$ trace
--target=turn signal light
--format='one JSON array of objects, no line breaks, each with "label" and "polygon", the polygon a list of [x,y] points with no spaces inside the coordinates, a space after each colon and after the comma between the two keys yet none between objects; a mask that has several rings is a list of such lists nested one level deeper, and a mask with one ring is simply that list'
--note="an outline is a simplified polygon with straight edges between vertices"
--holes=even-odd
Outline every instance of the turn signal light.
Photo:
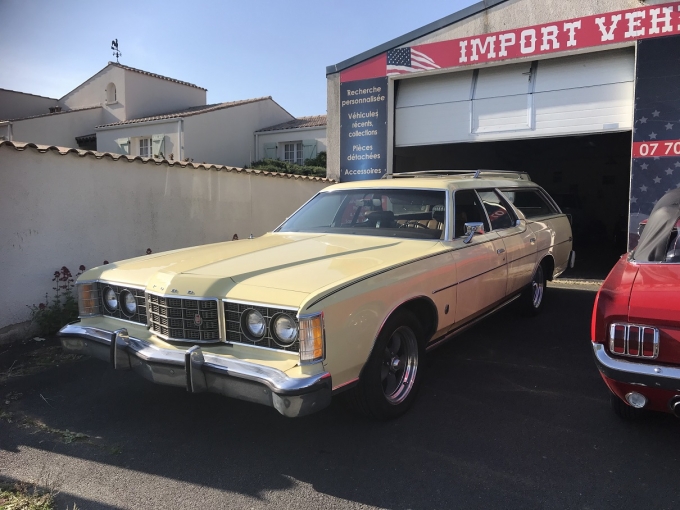
[{"label": "turn signal light", "polygon": [[300,364],[308,364],[318,362],[323,360],[325,356],[325,334],[323,317],[323,313],[321,313],[305,316],[300,316],[299,321]]},{"label": "turn signal light", "polygon": [[91,316],[100,314],[99,296],[97,284],[93,282],[94,283],[84,283],[76,285],[77,289],[79,312],[79,317]]}]

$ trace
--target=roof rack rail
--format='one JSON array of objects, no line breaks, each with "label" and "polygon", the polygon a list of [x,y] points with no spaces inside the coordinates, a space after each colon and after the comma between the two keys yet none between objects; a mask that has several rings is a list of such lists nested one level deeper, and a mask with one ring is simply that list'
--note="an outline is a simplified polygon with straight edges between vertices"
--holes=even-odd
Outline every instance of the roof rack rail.
[{"label": "roof rack rail", "polygon": [[529,174],[525,172],[521,172],[504,170],[491,170],[480,169],[476,170],[433,170],[410,172],[404,172],[390,175],[385,178],[403,178],[444,177],[454,175],[459,176],[470,175],[474,178],[490,177],[507,178],[513,178],[519,180],[526,180],[531,181]]}]

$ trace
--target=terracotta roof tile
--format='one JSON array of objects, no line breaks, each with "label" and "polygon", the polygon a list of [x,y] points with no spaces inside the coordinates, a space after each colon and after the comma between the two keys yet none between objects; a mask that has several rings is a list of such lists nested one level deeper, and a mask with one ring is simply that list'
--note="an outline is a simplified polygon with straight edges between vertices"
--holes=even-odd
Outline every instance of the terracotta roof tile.
[{"label": "terracotta roof tile", "polygon": [[120,161],[128,163],[137,162],[159,166],[163,165],[174,167],[232,172],[239,173],[243,173],[267,177],[310,180],[333,183],[337,182],[332,179],[310,176],[288,174],[251,169],[247,169],[222,165],[189,162],[171,161],[166,159],[146,158],[139,156],[134,157],[128,155],[105,152],[101,152],[63,147],[42,145],[31,143],[12,141],[1,141],[0,148],[5,146],[12,147],[18,151],[23,151],[29,149],[34,150],[40,153],[52,153],[63,156],[73,154],[82,157],[90,157],[98,159],[103,159],[107,158],[116,161]]},{"label": "terracotta roof tile", "polygon": [[180,84],[196,88],[201,90],[208,91],[204,88],[191,83],[175,79],[146,71],[130,67],[119,63],[113,62],[109,62],[109,64],[126,70],[139,73],[148,76],[169,81]]},{"label": "terracotta roof tile", "polygon": [[11,119],[6,120],[13,121],[18,121],[37,118],[53,116],[71,113],[100,108],[101,110],[102,106],[97,104],[96,106],[92,106],[59,111],[60,112],[48,113],[40,114],[26,117]]},{"label": "terracotta roof tile", "polygon": [[181,110],[158,115],[134,119],[130,119],[113,123],[97,126],[99,128],[141,123],[160,120],[192,116],[237,106],[267,100],[272,100],[271,96],[264,97],[206,105],[185,108]]},{"label": "terracotta roof tile", "polygon": [[318,115],[316,116],[309,116],[296,118],[296,119],[258,130],[257,132],[261,132],[282,130],[315,127],[327,126],[327,115]]}]

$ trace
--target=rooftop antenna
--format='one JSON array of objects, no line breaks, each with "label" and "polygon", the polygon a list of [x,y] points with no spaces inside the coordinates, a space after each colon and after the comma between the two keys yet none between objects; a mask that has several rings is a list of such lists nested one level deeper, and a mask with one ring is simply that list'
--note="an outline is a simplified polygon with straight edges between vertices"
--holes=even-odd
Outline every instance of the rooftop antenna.
[{"label": "rooftop antenna", "polygon": [[114,39],[111,44],[111,49],[113,50],[113,54],[116,58],[116,63],[119,63],[119,57],[123,55],[122,54],[119,50],[119,46],[118,41],[117,39]]}]

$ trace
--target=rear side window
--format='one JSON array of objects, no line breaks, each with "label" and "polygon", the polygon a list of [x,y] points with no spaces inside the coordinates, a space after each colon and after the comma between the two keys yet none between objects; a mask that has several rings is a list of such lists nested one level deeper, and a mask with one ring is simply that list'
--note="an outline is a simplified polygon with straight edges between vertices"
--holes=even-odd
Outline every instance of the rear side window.
[{"label": "rear side window", "polygon": [[516,220],[506,201],[502,198],[494,191],[478,191],[487,213],[493,229],[496,230],[508,228],[514,226]]},{"label": "rear side window", "polygon": [[503,193],[514,206],[523,213],[527,219],[549,215],[556,214],[557,210],[550,203],[539,190],[527,189],[528,190],[515,189],[510,190],[503,190]]}]

